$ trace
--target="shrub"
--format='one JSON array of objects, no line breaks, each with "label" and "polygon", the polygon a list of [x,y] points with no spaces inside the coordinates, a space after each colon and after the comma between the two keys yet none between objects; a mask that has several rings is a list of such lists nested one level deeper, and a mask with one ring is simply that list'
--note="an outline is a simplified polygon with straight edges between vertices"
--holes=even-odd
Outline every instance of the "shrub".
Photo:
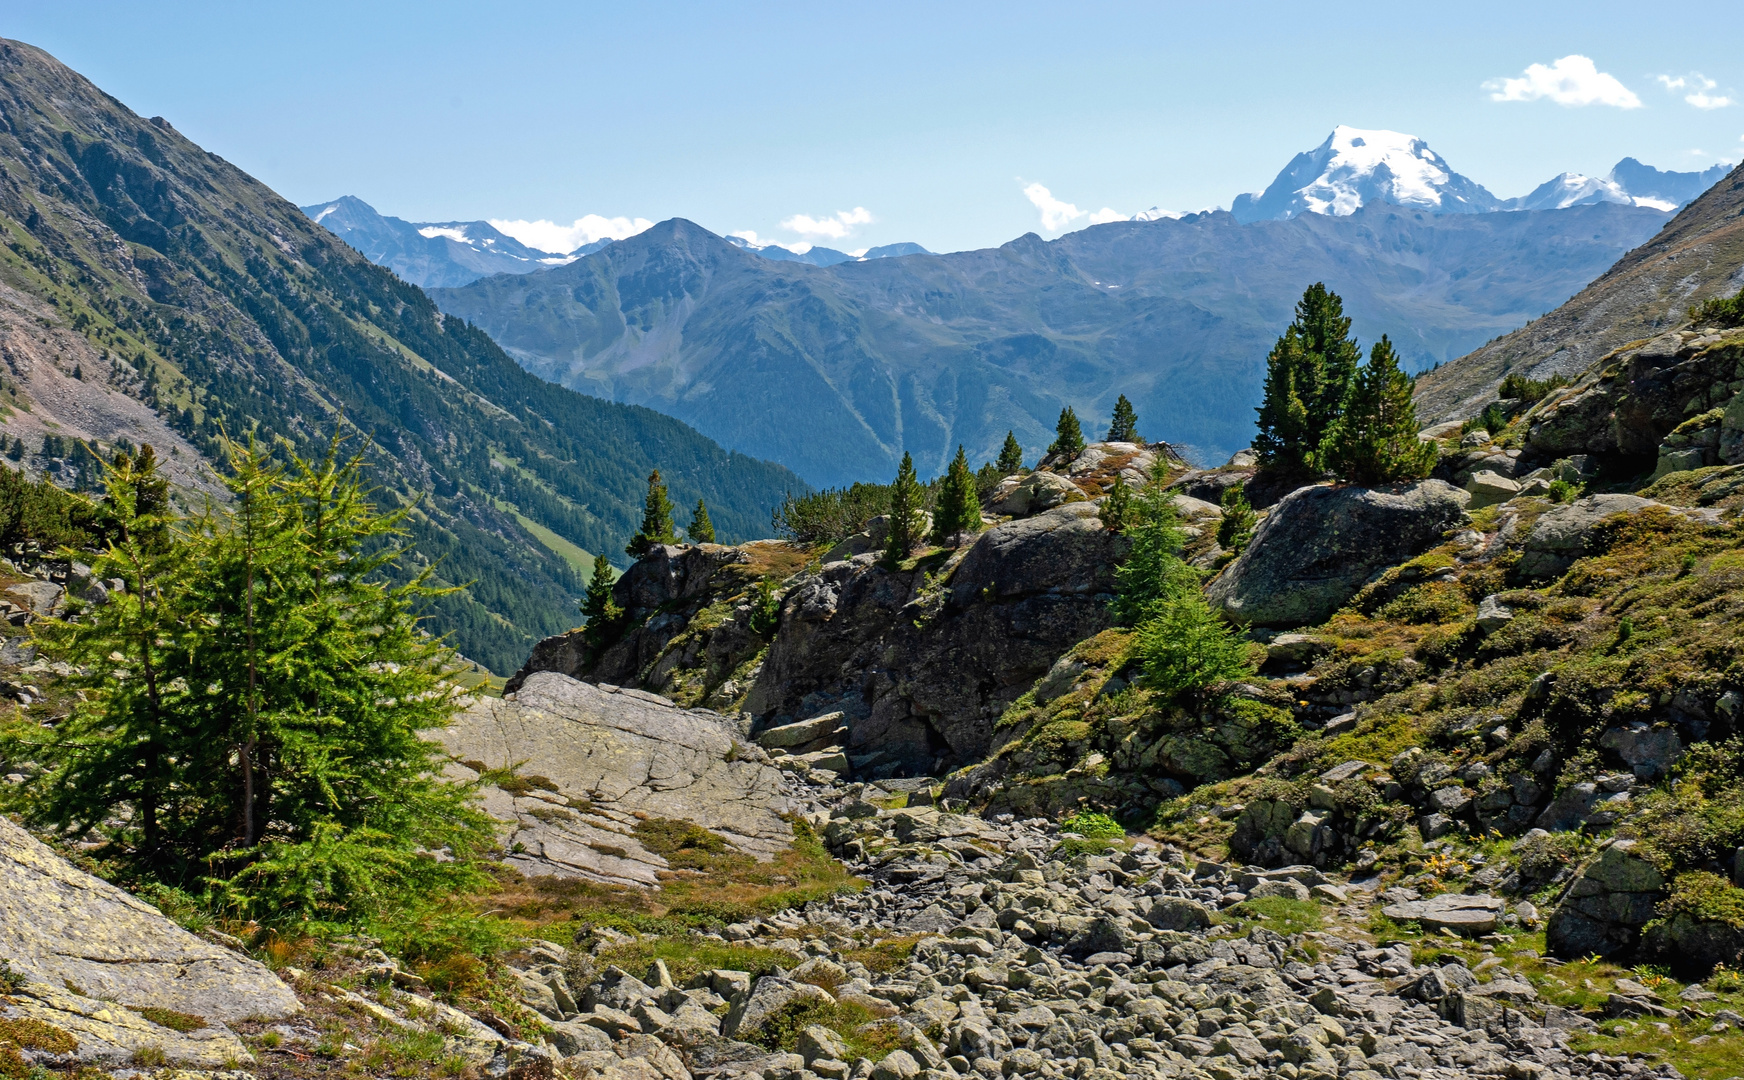
[{"label": "shrub", "polygon": [[1125,829],[1110,816],[1096,812],[1081,810],[1068,815],[1060,823],[1060,831],[1075,833],[1089,839],[1125,838]]},{"label": "shrub", "polygon": [[749,618],[749,627],[752,632],[761,636],[773,633],[779,622],[781,600],[774,580],[766,578],[760,582],[752,600]]},{"label": "shrub", "polygon": [[1546,380],[1534,380],[1519,374],[1510,374],[1503,379],[1498,391],[1498,396],[1503,399],[1513,399],[1525,404],[1535,403],[1545,397],[1550,391],[1567,385],[1567,379],[1561,375],[1554,375]]},{"label": "shrub", "polygon": [[1683,915],[1700,922],[1719,922],[1737,928],[1744,928],[1744,891],[1722,876],[1706,871],[1693,871],[1678,875],[1672,882],[1667,898],[1658,905],[1659,914],[1667,918]]},{"label": "shrub", "polygon": [[788,494],[773,512],[772,523],[777,537],[801,544],[833,543],[864,530],[870,518],[887,512],[890,502],[890,485],[856,483],[849,488],[827,489],[803,495]]},{"label": "shrub", "polygon": [[1696,325],[1726,328],[1744,326],[1744,290],[1730,298],[1714,298],[1688,308],[1688,316]]},{"label": "shrub", "polygon": [[1572,503],[1578,500],[1583,494],[1584,486],[1558,477],[1550,482],[1548,493],[1548,497],[1554,502],[1562,504]]}]

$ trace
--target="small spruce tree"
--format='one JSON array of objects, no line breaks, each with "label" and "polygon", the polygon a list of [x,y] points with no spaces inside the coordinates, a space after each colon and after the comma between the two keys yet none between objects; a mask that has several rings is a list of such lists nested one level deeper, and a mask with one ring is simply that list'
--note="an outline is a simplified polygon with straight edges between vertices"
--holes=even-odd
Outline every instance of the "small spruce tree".
[{"label": "small spruce tree", "polygon": [[649,476],[643,519],[640,529],[626,546],[626,553],[639,558],[657,545],[678,543],[673,516],[674,508],[657,468]]},{"label": "small spruce tree", "polygon": [[716,542],[716,535],[704,501],[699,499],[693,516],[693,520],[687,530],[689,537],[694,544],[711,544]]},{"label": "small spruce tree", "polygon": [[975,476],[970,470],[961,444],[949,468],[935,504],[931,542],[939,546],[956,546],[964,535],[978,531],[981,522],[979,498]]},{"label": "small spruce tree", "polygon": [[1218,535],[1219,544],[1228,551],[1238,554],[1247,546],[1255,526],[1256,515],[1245,495],[1244,485],[1237,483],[1225,489],[1221,496],[1222,517],[1219,524]]},{"label": "small spruce tree", "polygon": [[895,481],[891,487],[885,558],[894,563],[906,559],[919,539],[925,495],[925,491],[918,481],[910,454],[905,452]]},{"label": "small spruce tree", "polygon": [[1414,380],[1399,368],[1398,359],[1386,335],[1372,347],[1367,365],[1360,370],[1347,393],[1338,418],[1327,433],[1318,456],[1320,466],[1344,482],[1369,486],[1423,478],[1433,467],[1439,454],[1435,443],[1417,439],[1418,427],[1412,395]]},{"label": "small spruce tree", "polygon": [[1136,411],[1123,393],[1118,399],[1114,407],[1112,421],[1107,436],[1107,441],[1114,441],[1136,443],[1140,441],[1136,425]]},{"label": "small spruce tree", "polygon": [[1110,532],[1122,532],[1126,526],[1127,519],[1131,511],[1131,492],[1121,475],[1117,474],[1113,484],[1099,510],[1099,517],[1105,528]]},{"label": "small spruce tree", "polygon": [[1069,458],[1074,458],[1084,449],[1085,443],[1079,421],[1071,407],[1067,406],[1061,412],[1056,429],[1056,438],[1047,450],[1049,455],[1063,455]]},{"label": "small spruce tree", "polygon": [[1009,430],[995,465],[1001,474],[1007,476],[1023,471],[1023,450],[1012,431]]},{"label": "small spruce tree", "polygon": [[1257,433],[1253,441],[1254,450],[1262,466],[1280,471],[1297,472],[1306,470],[1317,443],[1308,421],[1308,413],[1298,386],[1305,362],[1300,338],[1292,327],[1277,343],[1268,356],[1262,403],[1258,408]]},{"label": "small spruce tree", "polygon": [[582,613],[584,617],[584,639],[596,649],[604,645],[613,625],[622,618],[623,609],[613,601],[612,588],[615,579],[612,568],[603,556],[595,556],[592,574],[582,604]]}]

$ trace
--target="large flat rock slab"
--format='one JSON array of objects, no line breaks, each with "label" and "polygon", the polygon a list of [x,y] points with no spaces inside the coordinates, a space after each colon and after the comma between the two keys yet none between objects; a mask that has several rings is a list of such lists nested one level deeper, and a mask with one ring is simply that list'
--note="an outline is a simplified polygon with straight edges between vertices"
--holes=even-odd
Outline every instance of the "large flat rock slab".
[{"label": "large flat rock slab", "polygon": [[507,699],[479,699],[437,735],[454,759],[495,769],[510,768],[538,785],[528,789],[486,788],[484,809],[503,823],[511,865],[531,876],[554,875],[621,883],[653,885],[667,862],[641,845],[633,830],[642,818],[683,820],[713,831],[740,850],[766,860],[792,842],[792,828],[781,815],[789,809],[780,772],[722,717],[702,710],[686,710],[655,694],[587,684],[554,672],[535,672]]},{"label": "large flat rock slab", "polygon": [[1389,918],[1401,921],[1417,921],[1427,930],[1449,929],[1457,933],[1479,935],[1492,931],[1504,909],[1506,902],[1495,896],[1444,894],[1424,900],[1406,901],[1385,906],[1381,912]]},{"label": "large flat rock slab", "polygon": [[263,964],[192,935],[137,898],[72,866],[11,822],[0,817],[0,954],[27,982],[76,987],[78,995],[138,1008],[164,1008],[222,1021],[253,1017],[283,1018],[302,1010],[294,993]]}]

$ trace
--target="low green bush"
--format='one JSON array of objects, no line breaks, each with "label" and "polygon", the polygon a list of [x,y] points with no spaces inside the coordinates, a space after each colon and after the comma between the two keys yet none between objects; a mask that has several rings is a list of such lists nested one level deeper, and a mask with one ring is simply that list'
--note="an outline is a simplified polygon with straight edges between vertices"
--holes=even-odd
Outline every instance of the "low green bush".
[{"label": "low green bush", "polygon": [[1125,837],[1125,830],[1117,821],[1108,815],[1096,812],[1080,810],[1068,815],[1060,823],[1061,832],[1076,833],[1088,839],[1119,839]]}]

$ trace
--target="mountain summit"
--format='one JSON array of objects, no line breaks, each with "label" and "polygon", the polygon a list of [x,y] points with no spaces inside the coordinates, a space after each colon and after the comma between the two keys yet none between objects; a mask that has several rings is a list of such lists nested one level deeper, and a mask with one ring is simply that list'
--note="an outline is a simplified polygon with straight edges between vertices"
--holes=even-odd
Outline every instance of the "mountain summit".
[{"label": "mountain summit", "polygon": [[1502,209],[1503,203],[1478,183],[1456,172],[1421,138],[1393,131],[1360,129],[1339,125],[1319,148],[1297,155],[1263,192],[1237,195],[1231,210],[1237,221],[1284,220],[1306,211],[1344,217],[1370,203],[1382,202],[1439,213],[1475,213]]}]

